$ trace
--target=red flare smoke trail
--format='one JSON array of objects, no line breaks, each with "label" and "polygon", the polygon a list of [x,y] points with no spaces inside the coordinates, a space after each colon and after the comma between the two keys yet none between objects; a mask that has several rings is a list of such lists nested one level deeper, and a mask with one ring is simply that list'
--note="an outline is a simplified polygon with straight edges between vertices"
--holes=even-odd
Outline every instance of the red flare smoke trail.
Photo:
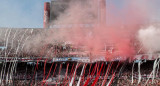
[{"label": "red flare smoke trail", "polygon": [[108,82],[110,83],[106,86],[110,86],[114,78],[115,74],[116,73],[112,74],[111,82]]},{"label": "red flare smoke trail", "polygon": [[49,72],[44,82],[45,85],[46,81],[48,78],[52,69],[54,63],[53,62],[50,68]]},{"label": "red flare smoke trail", "polygon": [[81,77],[83,77],[81,81],[82,83],[84,81],[85,75],[85,71],[88,64],[86,64],[84,70],[83,76]]},{"label": "red flare smoke trail", "polygon": [[97,62],[96,65],[95,64],[93,71],[92,69],[91,77],[89,77],[86,81],[83,86],[87,86],[89,82],[93,76],[95,72],[97,67]]},{"label": "red flare smoke trail", "polygon": [[120,62],[118,62],[118,64],[114,72],[114,74],[112,73],[111,83],[110,81],[108,86],[110,86],[113,80],[118,67],[119,67]]},{"label": "red flare smoke trail", "polygon": [[[70,83],[73,73],[73,69],[75,64],[73,64],[71,69],[70,78],[69,76],[70,80],[69,81]],[[69,82],[68,84],[68,86],[69,86]]]},{"label": "red flare smoke trail", "polygon": [[50,68],[49,72],[46,78],[47,80],[49,76],[52,69],[54,63],[53,62]]},{"label": "red flare smoke trail", "polygon": [[[78,68],[81,64],[82,63],[79,64],[77,63],[75,70],[73,74],[75,74],[71,77],[73,77],[73,83],[71,84],[74,84],[75,76]],[[72,80],[72,79],[71,78],[71,80]]]},{"label": "red flare smoke trail", "polygon": [[44,82],[45,76],[45,72],[46,68],[45,70],[46,66],[46,63],[48,59],[45,60],[44,69],[43,80]]},{"label": "red flare smoke trail", "polygon": [[46,59],[44,65],[44,70],[43,74],[44,72],[43,76],[43,80],[41,85],[43,86],[45,81],[45,71],[46,63],[48,59]]},{"label": "red flare smoke trail", "polygon": [[[60,64],[59,75],[58,73],[59,79],[58,81],[60,82],[60,75],[62,67],[62,64]],[[57,82],[56,81],[56,86],[57,86]]]},{"label": "red flare smoke trail", "polygon": [[[50,77],[53,77],[57,66],[57,65],[56,63],[52,76]],[[46,86],[48,83],[47,81]]]},{"label": "red flare smoke trail", "polygon": [[112,66],[113,62],[111,62],[110,65],[108,65],[105,76],[104,75],[104,80],[102,82],[102,86],[104,86],[108,77],[108,75]]},{"label": "red flare smoke trail", "polygon": [[63,80],[64,86],[66,85],[65,81],[67,80],[68,72],[69,63],[68,62],[67,67],[64,80],[64,82]]},{"label": "red flare smoke trail", "polygon": [[104,75],[105,65],[104,67],[101,74],[102,74],[102,77]]},{"label": "red flare smoke trail", "polygon": [[57,64],[56,64],[53,72],[52,77],[54,76],[56,70]]},{"label": "red flare smoke trail", "polygon": [[98,75],[99,67],[100,63],[98,63],[97,72],[96,77]]},{"label": "red flare smoke trail", "polygon": [[37,71],[38,69],[38,65],[39,61],[43,58],[39,58],[37,61],[36,66]]},{"label": "red flare smoke trail", "polygon": [[[34,74],[32,80],[31,86],[32,86],[34,75],[35,77],[36,70],[38,70],[38,65],[39,61],[43,58],[41,57],[37,60],[36,66],[34,72]],[[44,53],[47,46],[47,44],[44,48],[44,50],[43,48],[40,54],[42,54],[39,56],[42,56]]]},{"label": "red flare smoke trail", "polygon": [[103,67],[104,63],[103,64],[102,62],[101,67],[98,73],[97,74],[95,79],[92,85],[90,86],[95,86],[95,85],[97,82],[99,78],[101,71]]},{"label": "red flare smoke trail", "polygon": [[36,66],[34,72],[34,74],[32,80],[31,86],[32,86],[34,75],[35,77],[36,71],[37,69],[38,71],[38,65],[39,61],[43,58],[39,58],[37,61]]},{"label": "red flare smoke trail", "polygon": [[92,63],[90,66],[88,76],[90,73],[90,69],[91,71]]}]

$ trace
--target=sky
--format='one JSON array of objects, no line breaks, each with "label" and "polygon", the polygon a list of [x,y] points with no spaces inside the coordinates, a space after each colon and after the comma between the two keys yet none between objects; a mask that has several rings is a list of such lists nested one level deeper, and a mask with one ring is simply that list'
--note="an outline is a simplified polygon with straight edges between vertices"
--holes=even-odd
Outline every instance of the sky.
[{"label": "sky", "polygon": [[49,1],[51,0],[0,0],[0,27],[5,27],[22,28],[39,28],[43,27],[43,14],[44,2]]},{"label": "sky", "polygon": [[[51,1],[49,0],[0,0],[0,27],[5,27],[22,28],[42,28],[43,26],[43,14],[44,2]],[[154,8],[153,7],[155,13],[153,13],[153,20],[160,21],[160,8],[159,6],[160,0],[151,0],[153,1],[149,0],[153,6]],[[108,5],[109,4],[111,3],[115,5],[117,10],[121,10],[122,9],[126,6],[125,0],[107,0]],[[116,12],[115,10],[115,14],[118,14],[118,11]]]}]

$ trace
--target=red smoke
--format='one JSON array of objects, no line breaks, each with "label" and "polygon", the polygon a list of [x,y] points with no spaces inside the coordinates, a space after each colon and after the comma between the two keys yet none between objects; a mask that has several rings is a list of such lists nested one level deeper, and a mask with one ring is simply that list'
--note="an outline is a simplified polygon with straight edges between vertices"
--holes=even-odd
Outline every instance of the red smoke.
[{"label": "red smoke", "polygon": [[[98,14],[97,16],[97,10],[95,9],[97,6],[97,4],[91,2],[97,2],[97,0],[91,0],[87,2],[91,6],[88,8],[83,8],[78,1],[70,4],[69,8],[65,11],[65,14],[60,15],[58,19],[54,24],[73,24],[77,23],[80,24],[84,23],[84,21],[90,22],[94,24],[94,26],[89,28],[80,27],[76,26],[69,29],[65,29],[61,30],[58,34],[61,38],[63,36],[65,41],[70,41],[78,47],[81,46],[85,46],[85,50],[95,55],[101,53],[102,49],[103,51],[106,45],[110,43],[114,45],[117,51],[116,55],[120,55],[125,57],[123,58],[126,59],[126,57],[129,57],[136,53],[133,46],[132,45],[131,40],[134,38],[135,34],[138,30],[140,25],[146,23],[146,20],[148,20],[150,15],[149,16],[148,9],[149,9],[148,5],[148,1],[142,0],[143,1],[135,0],[124,0],[125,3],[123,4],[124,6],[120,9],[119,10],[117,6],[114,6],[114,3],[108,3],[111,5],[101,6],[100,7],[100,19]],[[91,14],[97,17],[92,18],[88,18],[88,14],[89,16]],[[116,57],[110,57],[114,59]]]}]

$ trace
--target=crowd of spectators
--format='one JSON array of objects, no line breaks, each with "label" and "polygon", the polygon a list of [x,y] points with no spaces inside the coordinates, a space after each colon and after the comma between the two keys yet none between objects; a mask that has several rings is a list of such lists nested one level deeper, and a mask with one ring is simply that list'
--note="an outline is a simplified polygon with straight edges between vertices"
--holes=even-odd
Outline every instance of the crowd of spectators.
[{"label": "crowd of spectators", "polygon": [[[57,65],[58,65],[56,70],[54,76],[52,76],[53,74],[53,70],[55,66],[54,64],[53,68],[50,73],[49,77],[46,79],[46,78],[49,73],[49,69],[50,71],[51,64],[46,64],[45,75],[45,79],[44,76],[44,65],[39,66],[39,68],[36,72],[35,70],[35,66],[30,66],[29,64],[26,68],[25,66],[27,65],[20,64],[18,64],[22,66],[18,66],[17,71],[13,76],[13,82],[15,85],[16,86],[24,86],[30,84],[36,85],[38,86],[44,82],[46,80],[46,83],[44,84],[51,84],[51,86],[52,86],[55,84],[62,84],[67,83],[68,85],[69,79],[70,81],[72,77],[71,72],[73,63],[71,64],[68,70],[68,75],[69,76],[65,77],[66,69],[66,64],[63,64],[61,71],[61,73],[59,73],[60,64],[62,63],[57,63]],[[142,65],[141,68],[140,72],[141,78],[140,83],[138,83],[139,77],[139,72],[137,67],[135,64],[135,67],[133,71],[133,76],[132,73],[132,65],[127,65],[122,73],[120,77],[118,77],[120,72],[118,69],[113,80],[111,84],[113,84],[111,85],[117,84],[117,86],[123,86],[121,85],[128,86],[132,86],[139,85],[137,86],[145,85],[146,81],[148,86],[156,86],[160,85],[160,74],[158,73],[154,73],[156,74],[154,79],[152,80],[153,75],[149,76],[153,69],[153,65],[149,65],[147,62],[147,66],[149,68],[143,67],[146,66],[146,65]],[[91,71],[89,73],[89,69],[90,65],[89,64],[85,71],[85,76],[81,76],[83,79],[84,80],[80,83],[83,84],[84,84],[85,80],[86,80],[89,78],[91,78],[90,83],[89,81],[88,85],[91,85],[97,76],[97,70],[92,78],[91,74],[90,76]],[[96,84],[97,85],[101,85],[104,79],[105,71],[107,67],[104,67],[104,71],[102,68],[103,73],[101,72],[100,76]],[[80,76],[82,68],[82,66],[77,69],[77,72],[75,76],[74,85],[76,85]],[[109,74],[106,80],[106,84],[105,85],[108,83],[113,75],[114,70],[111,70],[112,73],[109,73]],[[133,77],[133,84],[132,81],[132,75]],[[73,72],[75,69],[74,68],[73,66]],[[67,78],[65,82],[64,79],[66,78]],[[92,67],[94,67],[94,63],[93,65]],[[92,70],[93,68],[90,69]]]}]

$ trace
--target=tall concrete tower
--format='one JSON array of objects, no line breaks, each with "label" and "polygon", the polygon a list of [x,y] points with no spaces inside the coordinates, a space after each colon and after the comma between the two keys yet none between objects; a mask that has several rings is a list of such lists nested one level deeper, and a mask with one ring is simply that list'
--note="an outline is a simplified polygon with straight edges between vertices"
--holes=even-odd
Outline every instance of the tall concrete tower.
[{"label": "tall concrete tower", "polygon": [[[76,12],[75,15],[78,14],[79,14],[78,12],[80,12],[80,14],[81,14],[81,11],[84,12],[86,12],[81,15],[83,22],[80,22],[83,27],[83,25],[86,26],[84,25],[88,26],[92,25],[90,26],[97,24],[106,24],[106,0],[51,0],[51,1],[50,5],[49,3],[45,3],[45,7],[44,22],[44,27],[48,27],[48,22],[50,22],[50,23],[49,27],[54,28],[54,26],[60,26],[58,25],[54,25],[54,21],[58,20],[58,19],[61,15],[62,14],[63,16],[68,15],[69,13],[67,14],[66,11],[68,9],[72,9],[70,8],[71,4],[69,3],[80,3],[77,5],[82,5],[79,7],[83,7],[77,10],[80,10],[80,11],[74,11]],[[90,9],[90,7],[92,7],[95,9],[89,10],[87,11],[86,9]],[[92,6],[87,6],[90,5],[93,4]],[[68,18],[64,18],[64,20],[66,19]],[[75,19],[77,18],[73,18],[71,19]],[[65,25],[64,23],[62,26]],[[83,11],[82,10],[84,9],[84,11]],[[95,11],[94,13],[92,12]],[[73,5],[72,7],[74,7]],[[72,17],[71,15],[70,17]],[[73,17],[75,17],[74,15]],[[48,19],[49,17],[49,21]],[[93,19],[93,23],[92,21]],[[75,6],[76,8],[76,5]],[[48,8],[49,7],[51,8]]]},{"label": "tall concrete tower", "polygon": [[50,18],[50,2],[45,2],[44,5],[44,17],[43,24],[43,28],[49,28]]}]

